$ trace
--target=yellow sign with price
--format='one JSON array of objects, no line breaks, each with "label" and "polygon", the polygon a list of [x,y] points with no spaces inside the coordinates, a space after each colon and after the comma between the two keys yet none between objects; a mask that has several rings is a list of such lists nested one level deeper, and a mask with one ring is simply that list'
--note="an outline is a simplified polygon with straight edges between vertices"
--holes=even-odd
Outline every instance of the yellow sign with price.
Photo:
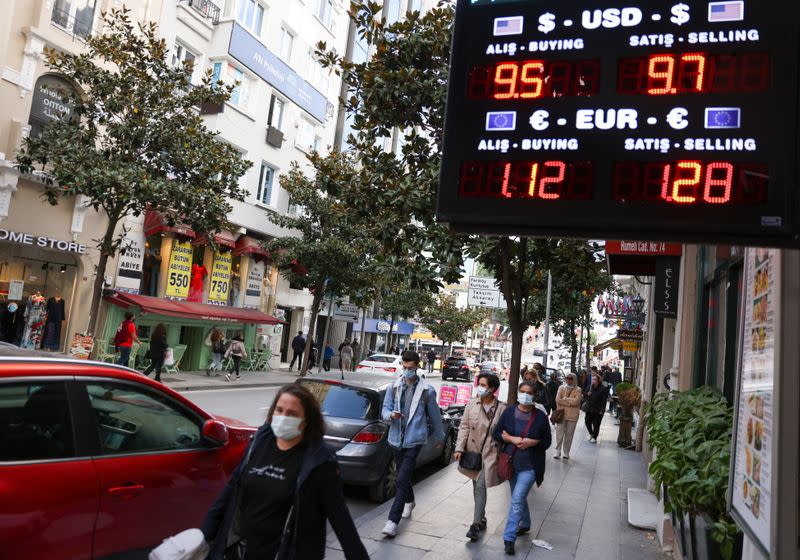
[{"label": "yellow sign with price", "polygon": [[193,253],[193,248],[190,242],[179,242],[175,240],[172,245],[167,272],[167,284],[165,292],[165,296],[171,298],[185,299],[188,297]]},{"label": "yellow sign with price", "polygon": [[230,253],[215,252],[214,259],[209,280],[209,288],[207,300],[209,304],[220,305],[227,305],[229,295],[232,264],[232,257]]}]

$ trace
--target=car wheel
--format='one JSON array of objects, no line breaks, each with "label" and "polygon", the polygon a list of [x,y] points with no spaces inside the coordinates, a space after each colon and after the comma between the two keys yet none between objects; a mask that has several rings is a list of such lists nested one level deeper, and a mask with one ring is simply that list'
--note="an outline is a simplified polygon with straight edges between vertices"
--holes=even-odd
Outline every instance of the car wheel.
[{"label": "car wheel", "polygon": [[383,503],[395,496],[397,488],[397,470],[394,456],[389,461],[382,477],[377,483],[369,488],[369,499],[378,503]]},{"label": "car wheel", "polygon": [[455,438],[452,431],[450,431],[445,438],[442,453],[439,459],[439,463],[441,467],[445,467],[449,465],[452,461],[454,452],[455,444]]}]

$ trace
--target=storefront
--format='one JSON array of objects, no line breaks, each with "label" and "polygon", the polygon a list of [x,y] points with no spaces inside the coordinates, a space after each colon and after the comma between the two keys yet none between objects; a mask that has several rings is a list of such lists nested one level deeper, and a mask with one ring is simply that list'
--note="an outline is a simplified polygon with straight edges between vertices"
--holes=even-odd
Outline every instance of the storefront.
[{"label": "storefront", "polygon": [[[410,344],[410,340],[411,336],[414,332],[414,325],[408,322],[398,321],[392,325],[391,321],[384,319],[364,319],[364,334],[374,334],[374,347],[369,351],[378,352],[388,352],[390,348],[387,348],[390,329],[392,330],[392,346],[397,346],[402,349],[408,348]],[[360,324],[354,326],[354,331],[360,332]]]}]

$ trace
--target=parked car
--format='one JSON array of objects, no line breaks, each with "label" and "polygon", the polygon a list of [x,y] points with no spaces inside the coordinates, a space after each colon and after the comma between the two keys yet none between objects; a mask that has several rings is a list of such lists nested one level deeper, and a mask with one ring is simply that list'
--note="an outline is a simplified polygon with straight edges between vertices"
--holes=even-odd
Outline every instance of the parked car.
[{"label": "parked car", "polygon": [[479,373],[490,373],[498,376],[501,380],[506,379],[510,368],[508,364],[503,362],[490,361],[492,362],[482,362],[479,369]]},{"label": "parked car", "polygon": [[0,525],[3,558],[47,559],[52,558],[90,559],[120,556],[142,558],[166,537],[199,524],[235,468],[255,428],[224,417],[212,416],[174,391],[127,368],[110,364],[63,358],[26,357],[23,351],[8,352],[0,347],[0,442],[0,499],[3,521]]},{"label": "parked car", "polygon": [[355,371],[363,373],[399,374],[402,370],[402,361],[400,355],[390,354],[374,354],[359,362]]},{"label": "parked car", "polygon": [[442,381],[452,378],[454,380],[462,379],[468,382],[472,380],[476,368],[471,360],[462,356],[450,356],[445,362],[442,369]]},{"label": "parked car", "polygon": [[[384,396],[395,380],[396,376],[376,374],[361,374],[356,372],[347,374],[344,381],[337,375],[316,375],[298,380],[316,396],[320,403],[325,420],[325,442],[336,451],[343,481],[347,484],[367,486],[370,499],[377,502],[384,502],[395,495],[397,470],[393,453],[388,443],[388,423],[381,420],[381,410]],[[445,440],[442,448],[437,448],[437,443],[431,437],[417,458],[417,467],[434,462],[444,467],[451,462],[456,440],[456,427],[448,414],[442,412]]]}]

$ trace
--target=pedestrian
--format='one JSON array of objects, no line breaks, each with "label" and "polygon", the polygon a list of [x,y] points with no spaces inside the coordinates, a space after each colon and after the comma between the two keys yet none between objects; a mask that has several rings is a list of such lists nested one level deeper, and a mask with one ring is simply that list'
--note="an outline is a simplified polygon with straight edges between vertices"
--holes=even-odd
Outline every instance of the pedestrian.
[{"label": "pedestrian", "polygon": [[534,400],[535,406],[549,416],[549,412],[548,408],[549,402],[549,395],[547,391],[547,388],[540,375],[540,367],[543,371],[544,367],[537,363],[527,370],[522,378],[522,382],[526,382],[531,383],[534,388]]},{"label": "pedestrian", "polygon": [[[547,415],[534,406],[534,385],[526,380],[519,388],[517,405],[506,409],[493,429],[493,437],[501,445],[504,452],[510,456],[513,468],[513,474],[510,480],[511,502],[503,537],[505,554],[514,556],[516,538],[529,532],[532,524],[530,511],[527,499],[534,482],[540,487],[544,477],[546,450],[551,445],[551,433]],[[502,455],[499,460],[504,460]]]},{"label": "pedestrian", "polygon": [[140,344],[136,327],[134,323],[135,318],[133,312],[126,312],[123,320],[117,330],[114,339],[114,345],[119,356],[116,362],[117,364],[129,367],[130,355],[134,343]]},{"label": "pedestrian", "polygon": [[580,415],[580,406],[582,394],[581,390],[576,383],[576,375],[570,371],[565,377],[566,384],[559,387],[556,396],[557,410],[563,410],[563,416],[560,422],[556,422],[556,442],[555,459],[559,459],[563,456],[565,460],[569,459],[574,432]]},{"label": "pedestrian", "polygon": [[548,410],[548,414],[553,413],[551,412],[557,408],[557,393],[559,388],[561,384],[558,378],[558,374],[554,370],[550,375],[550,379],[546,384],[546,388],[548,395],[550,406]]},{"label": "pedestrian", "polygon": [[206,370],[207,376],[210,376],[212,371],[221,371],[223,368],[223,360],[226,349],[224,333],[219,329],[215,327],[210,332],[206,340],[206,345],[210,347],[212,355],[212,361]]},{"label": "pedestrian", "polygon": [[335,452],[323,443],[324,421],[317,399],[303,385],[289,384],[280,388],[270,408],[266,420],[253,437],[243,458],[208,513],[202,527],[205,538],[211,545],[207,560],[220,560],[233,557],[244,560],[279,559],[324,559],[326,546],[326,524],[331,523],[347,560],[367,560],[369,556],[360,539],[345,501]]},{"label": "pedestrian", "polygon": [[329,344],[327,344],[323,356],[323,368],[326,372],[330,371],[331,367],[331,361],[335,353],[333,347]]},{"label": "pedestrian", "polygon": [[151,334],[148,355],[150,359],[150,363],[142,374],[148,377],[151,372],[155,371],[155,380],[161,383],[161,372],[164,365],[165,357],[165,353],[168,347],[167,340],[167,331],[164,323],[158,323]]},{"label": "pedestrian", "polygon": [[604,416],[609,392],[607,387],[603,383],[600,375],[596,374],[592,376],[592,384],[586,400],[585,424],[589,433],[588,441],[596,443],[599,434],[599,430]]},{"label": "pedestrian", "polygon": [[500,386],[500,379],[495,374],[483,373],[478,376],[477,399],[471,400],[465,409],[460,422],[454,458],[459,464],[458,470],[472,480],[474,503],[473,521],[466,535],[473,542],[478,540],[480,532],[486,531],[487,525],[485,514],[487,499],[487,488],[494,487],[504,482],[498,476],[496,468],[499,451],[497,442],[489,438],[491,431],[498,421],[506,408],[505,404],[498,401],[496,394]]},{"label": "pedestrian", "polygon": [[437,358],[436,352],[432,349],[427,352],[427,369],[428,373],[433,373],[435,362]]},{"label": "pedestrian", "polygon": [[396,495],[382,533],[389,537],[395,537],[400,518],[409,518],[415,506],[412,477],[419,452],[429,439],[429,424],[431,431],[430,437],[438,442],[437,446],[441,448],[444,438],[443,423],[434,388],[417,375],[420,359],[419,355],[413,351],[406,351],[401,357],[403,370],[402,375],[385,394],[382,410],[382,419],[390,423],[388,441],[394,452],[396,469]]},{"label": "pedestrian", "polygon": [[353,355],[353,350],[348,340],[346,338],[340,350],[340,368],[345,371],[351,371],[352,367]]},{"label": "pedestrian", "polygon": [[609,411],[614,413],[618,407],[618,400],[616,397],[616,388],[618,384],[622,381],[622,376],[618,369],[614,369],[609,371],[607,378],[608,383],[612,393],[615,395],[615,398],[611,398],[609,401]]},{"label": "pedestrian", "polygon": [[[225,358],[231,357],[233,361],[233,371],[235,374],[235,379],[240,381],[240,367],[242,358],[246,358],[247,354],[245,346],[241,336],[238,332],[233,338],[224,355]],[[226,380],[231,381],[230,371],[225,373]]]},{"label": "pedestrian", "polygon": [[354,339],[351,345],[353,352],[354,360],[358,362],[361,358],[361,345],[358,339],[359,338],[354,338]]},{"label": "pedestrian", "polygon": [[291,347],[293,352],[293,356],[288,370],[291,371],[296,361],[298,362],[298,369],[302,369],[303,365],[303,355],[306,345],[306,341],[301,330],[297,334],[293,339],[291,343]]}]

